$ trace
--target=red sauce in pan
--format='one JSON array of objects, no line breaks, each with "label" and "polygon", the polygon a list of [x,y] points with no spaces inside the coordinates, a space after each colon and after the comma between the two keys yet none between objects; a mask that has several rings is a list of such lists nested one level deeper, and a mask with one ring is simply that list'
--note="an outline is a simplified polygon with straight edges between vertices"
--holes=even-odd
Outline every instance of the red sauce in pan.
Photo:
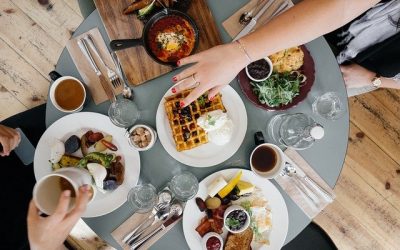
[{"label": "red sauce in pan", "polygon": [[148,35],[148,44],[153,54],[160,60],[164,62],[176,62],[181,58],[189,56],[193,50],[195,45],[196,37],[195,32],[191,24],[185,19],[179,16],[171,15],[172,16],[167,16],[160,19],[155,22],[150,29]]}]

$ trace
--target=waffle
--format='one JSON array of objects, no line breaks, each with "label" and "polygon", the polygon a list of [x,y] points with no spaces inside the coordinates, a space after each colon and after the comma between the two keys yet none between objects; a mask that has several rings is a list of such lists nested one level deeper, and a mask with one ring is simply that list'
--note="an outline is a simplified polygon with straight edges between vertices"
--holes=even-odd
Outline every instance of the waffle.
[{"label": "waffle", "polygon": [[221,94],[216,95],[212,102],[208,100],[207,94],[202,95],[201,97],[186,107],[184,108],[180,108],[180,101],[186,97],[192,90],[186,90],[178,94],[166,97],[164,105],[176,146],[178,152],[191,149],[206,143],[208,143],[208,139],[207,134],[201,127],[197,125],[197,119],[205,113],[219,109],[227,112],[222,102]]}]

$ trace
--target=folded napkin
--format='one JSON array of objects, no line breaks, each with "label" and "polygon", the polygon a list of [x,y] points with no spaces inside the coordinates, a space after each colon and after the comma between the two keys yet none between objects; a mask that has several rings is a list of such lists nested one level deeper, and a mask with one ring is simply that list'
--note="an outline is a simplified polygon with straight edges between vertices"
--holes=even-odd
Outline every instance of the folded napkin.
[{"label": "folded napkin", "polygon": [[[314,190],[312,190],[317,196],[319,202],[317,206],[312,202],[296,187],[294,177],[290,177],[285,175],[286,176],[279,176],[275,179],[277,182],[288,195],[303,211],[307,216],[311,219],[320,213],[330,202],[324,199]],[[329,186],[312,168],[295,150],[291,149],[287,149],[285,153],[288,158],[287,161],[295,167],[298,174],[302,176],[305,174],[331,195],[334,200],[335,197],[334,192]]]},{"label": "folded napkin", "polygon": [[[239,23],[240,16],[244,13],[250,11],[256,7],[255,11],[253,11],[253,16],[257,15],[257,12],[270,0],[250,0],[249,2],[236,12],[223,22],[223,26],[227,32],[232,38],[236,36],[245,26]],[[264,13],[257,21],[255,28],[256,29],[261,26],[265,24],[271,16],[279,7],[283,3],[287,1],[289,2],[287,9],[293,6],[293,3],[289,0],[274,0],[274,2]]]},{"label": "folded napkin", "polygon": [[[79,72],[82,78],[84,83],[89,89],[92,97],[96,105],[108,100],[107,96],[100,82],[99,78],[93,70],[90,64],[82,53],[77,43],[78,40],[82,38],[87,34],[91,35],[98,49],[100,54],[107,65],[109,67],[116,73],[115,66],[112,59],[107,47],[97,27],[91,30],[68,41],[67,45],[67,49],[71,56],[75,65]],[[97,65],[104,76],[108,80],[107,72],[106,68],[102,65],[100,61],[92,50],[90,51]],[[109,81],[110,86],[113,88],[115,95],[122,93],[123,85],[116,88],[113,87]]]}]

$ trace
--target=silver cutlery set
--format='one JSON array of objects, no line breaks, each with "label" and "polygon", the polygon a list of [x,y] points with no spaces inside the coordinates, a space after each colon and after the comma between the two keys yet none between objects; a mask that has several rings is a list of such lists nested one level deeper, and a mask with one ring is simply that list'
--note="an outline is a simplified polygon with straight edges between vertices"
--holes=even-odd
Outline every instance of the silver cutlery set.
[{"label": "silver cutlery set", "polygon": [[328,203],[330,203],[334,200],[334,196],[327,191],[318,184],[311,178],[304,173],[299,173],[293,165],[287,162],[286,161],[283,171],[279,174],[282,176],[286,176],[290,177],[294,185],[299,192],[306,197],[306,200],[311,208],[314,210],[318,210],[322,204],[321,199]]},{"label": "silver cutlery set", "polygon": [[[251,32],[252,32],[257,23],[258,19],[263,15],[274,2],[276,0],[268,0],[264,5],[257,13],[253,18],[252,14],[257,6],[253,9],[248,12],[242,14],[241,18],[239,19],[239,23],[247,25],[233,38],[233,42],[241,38]],[[285,1],[281,3],[278,7],[273,13],[266,21],[267,22],[273,18],[274,17],[282,13],[289,5],[289,1],[285,0]]]},{"label": "silver cutlery set", "polygon": [[[172,198],[171,192],[164,190],[158,194],[158,202],[153,208],[150,215],[143,221],[137,226],[130,231],[122,240],[125,244],[129,245],[130,249],[134,250],[139,248],[145,244],[150,240],[156,235],[167,228],[170,225],[179,219],[182,215],[183,211],[183,207],[179,202],[175,202]],[[160,222],[164,222],[163,223],[142,237],[143,233],[147,231],[151,227],[155,225]]]},{"label": "silver cutlery set", "polygon": [[[78,45],[81,51],[91,66],[93,70],[99,78],[101,84],[108,98],[111,102],[115,102],[116,99],[114,90],[123,84],[124,86],[123,93],[123,97],[127,99],[133,99],[133,93],[132,89],[127,82],[126,77],[123,72],[119,61],[115,53],[116,52],[111,52],[111,57],[115,66],[117,73],[105,62],[93,38],[89,33],[82,38],[77,41]],[[104,77],[93,57],[91,50],[94,52],[95,56],[99,59],[101,64],[106,68],[107,72],[107,76],[108,80]],[[112,86],[109,85],[110,82]]]}]

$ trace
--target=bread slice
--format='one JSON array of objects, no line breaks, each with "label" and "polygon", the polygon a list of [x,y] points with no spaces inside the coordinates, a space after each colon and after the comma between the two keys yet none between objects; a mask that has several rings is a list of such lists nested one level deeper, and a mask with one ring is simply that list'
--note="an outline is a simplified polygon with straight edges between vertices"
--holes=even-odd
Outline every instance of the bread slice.
[{"label": "bread slice", "polygon": [[250,250],[251,248],[251,244],[253,237],[253,232],[251,228],[250,227],[241,233],[234,234],[230,233],[228,235],[224,246],[224,250]]}]

